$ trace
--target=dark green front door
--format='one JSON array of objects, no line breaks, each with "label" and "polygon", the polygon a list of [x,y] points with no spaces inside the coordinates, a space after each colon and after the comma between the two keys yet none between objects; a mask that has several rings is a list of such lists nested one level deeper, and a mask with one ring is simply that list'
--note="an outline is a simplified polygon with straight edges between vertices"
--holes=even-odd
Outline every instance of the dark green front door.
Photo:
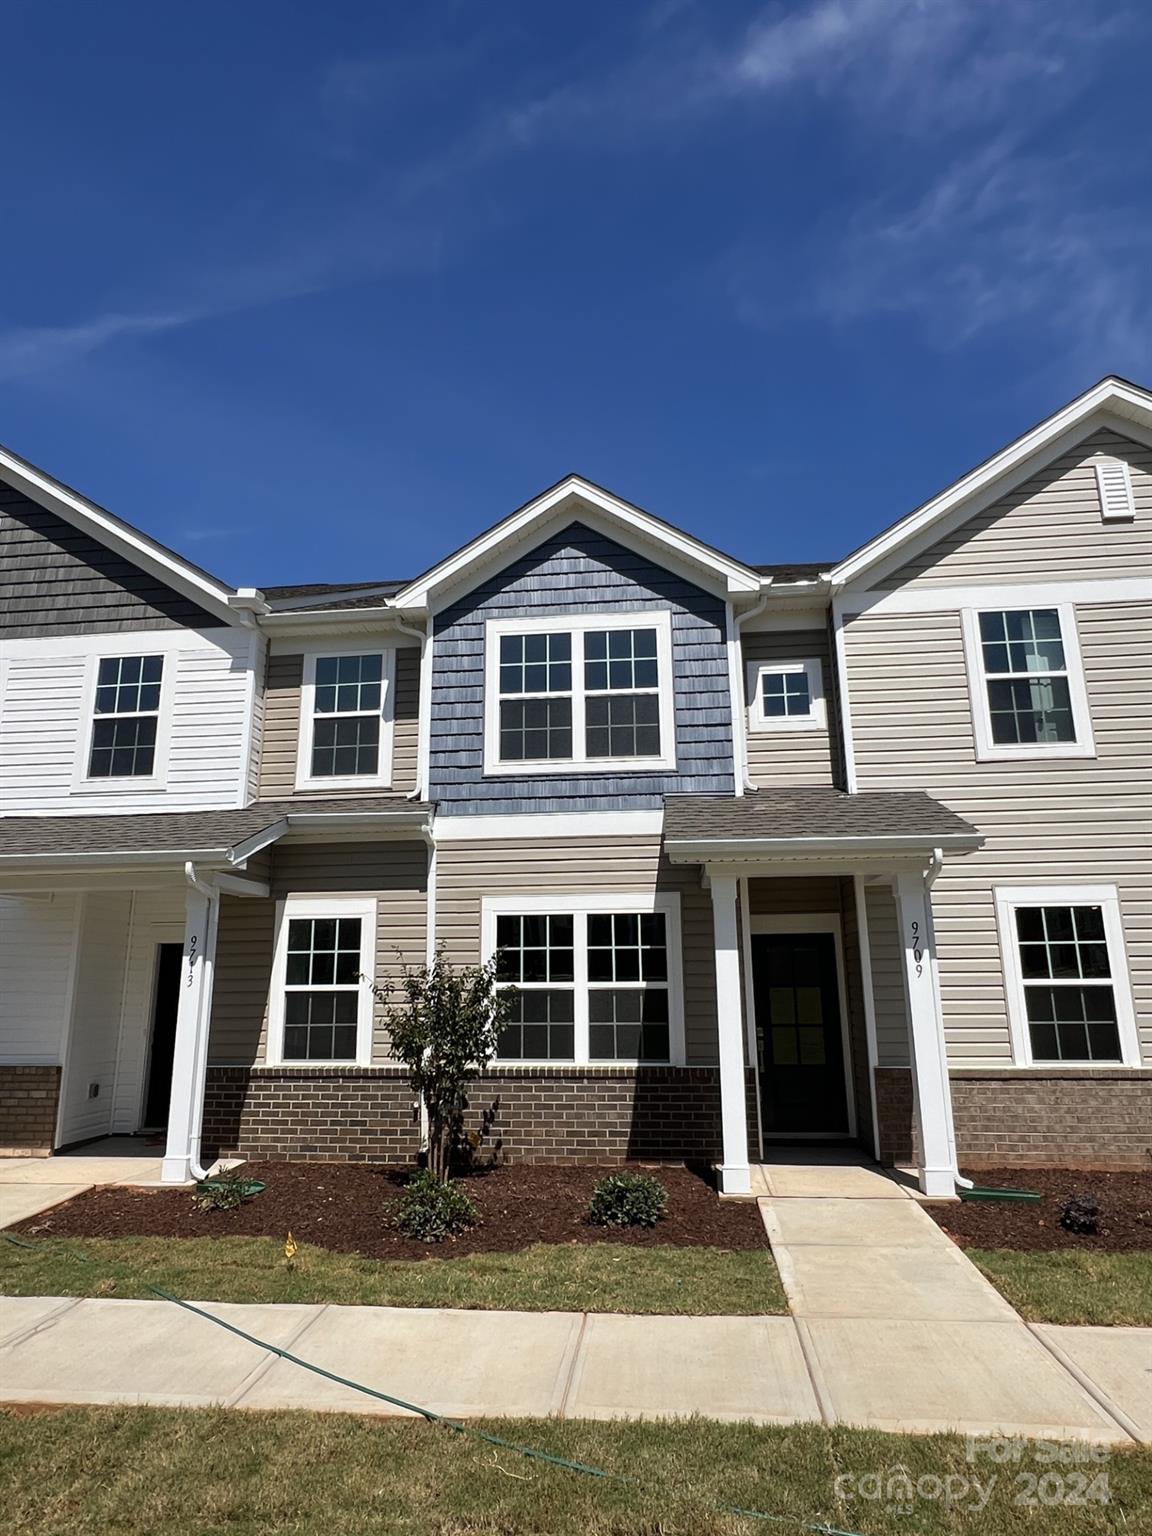
[{"label": "dark green front door", "polygon": [[762,1126],[765,1133],[845,1134],[849,1130],[847,1110],[835,942],[832,933],[752,935],[752,951]]}]

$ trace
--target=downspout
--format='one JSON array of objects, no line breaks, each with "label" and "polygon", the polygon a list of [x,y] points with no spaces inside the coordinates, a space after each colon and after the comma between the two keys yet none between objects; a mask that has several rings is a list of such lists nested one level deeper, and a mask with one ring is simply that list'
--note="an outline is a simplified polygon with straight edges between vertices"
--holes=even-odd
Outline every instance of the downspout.
[{"label": "downspout", "polygon": [[415,787],[405,795],[405,799],[420,799],[426,790],[428,777],[425,745],[430,730],[431,670],[432,620],[430,613],[426,630],[418,630],[397,617],[394,621],[396,627],[400,632],[417,640],[420,648],[420,674],[419,685],[417,775]]},{"label": "downspout", "polygon": [[211,999],[219,908],[219,892],[216,887],[201,880],[192,861],[185,862],[186,882],[207,899],[208,923],[200,962],[204,969],[199,996],[196,1035],[195,1070],[189,1143],[189,1171],[197,1182],[208,1176],[200,1161],[201,1142],[211,1008],[205,1005],[205,999]]},{"label": "downspout", "polygon": [[973,1182],[959,1173],[954,1125],[950,1081],[948,1074],[947,1042],[944,1038],[944,1019],[939,985],[938,956],[931,896],[932,889],[943,867],[943,851],[935,847],[924,875],[926,896],[925,905],[925,916],[929,931],[932,959],[931,976],[934,995],[936,1015],[940,1022],[943,1052],[943,1061],[947,1091],[945,1097],[948,1144],[952,1176],[959,1187],[969,1189],[974,1187]]},{"label": "downspout", "polygon": [[736,662],[738,675],[734,682],[735,693],[734,702],[741,706],[735,711],[734,734],[738,735],[740,750],[742,781],[744,790],[754,792],[760,787],[751,782],[748,771],[747,728],[747,705],[744,699],[745,685],[745,670],[741,634],[744,625],[764,612],[768,602],[768,595],[766,590],[745,614],[737,615],[733,612],[733,621],[736,643]]}]

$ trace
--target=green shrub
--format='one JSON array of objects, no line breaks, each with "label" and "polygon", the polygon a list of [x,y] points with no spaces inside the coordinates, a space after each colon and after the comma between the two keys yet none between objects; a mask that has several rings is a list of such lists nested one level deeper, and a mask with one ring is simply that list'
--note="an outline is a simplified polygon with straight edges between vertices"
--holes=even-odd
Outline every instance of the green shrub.
[{"label": "green shrub", "polygon": [[195,1202],[199,1209],[206,1211],[235,1209],[265,1188],[263,1182],[250,1179],[240,1165],[223,1170],[209,1178],[201,1181],[196,1188]]},{"label": "green shrub", "polygon": [[428,1169],[416,1173],[406,1186],[400,1198],[396,1226],[409,1237],[426,1242],[438,1242],[467,1230],[478,1223],[479,1215],[470,1197],[455,1183],[441,1181]]},{"label": "green shrub", "polygon": [[667,1203],[667,1195],[664,1187],[654,1178],[643,1174],[623,1173],[607,1176],[596,1183],[588,1207],[587,1218],[590,1223],[602,1226],[654,1226],[664,1214]]}]

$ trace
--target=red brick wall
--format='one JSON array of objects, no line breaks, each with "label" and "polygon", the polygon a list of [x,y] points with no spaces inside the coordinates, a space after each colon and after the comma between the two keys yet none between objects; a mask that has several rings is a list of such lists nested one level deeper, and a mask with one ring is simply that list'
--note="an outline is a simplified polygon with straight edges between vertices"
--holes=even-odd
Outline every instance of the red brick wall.
[{"label": "red brick wall", "polygon": [[[488,1074],[470,1088],[469,1129],[481,1132],[480,1155],[531,1163],[716,1160],[721,1152],[719,1082],[715,1068],[584,1068],[569,1069],[511,1068]],[[222,1067],[209,1069],[203,1137],[204,1146],[257,1158],[294,1160],[411,1161],[419,1148],[419,1122],[404,1072],[396,1068],[260,1068]],[[750,1142],[756,1109],[750,1073]]]},{"label": "red brick wall", "polygon": [[0,1156],[49,1156],[54,1145],[61,1070],[58,1065],[48,1066],[0,1066]]},{"label": "red brick wall", "polygon": [[[959,1163],[962,1169],[1002,1166],[1053,1166],[1113,1168],[1152,1167],[1152,1070],[1103,1069],[1088,1075],[1073,1069],[1038,1069],[1027,1073],[989,1070],[953,1071],[950,1076]],[[915,1160],[911,1073],[906,1069],[877,1069],[876,1078],[882,1161],[907,1163]]]}]

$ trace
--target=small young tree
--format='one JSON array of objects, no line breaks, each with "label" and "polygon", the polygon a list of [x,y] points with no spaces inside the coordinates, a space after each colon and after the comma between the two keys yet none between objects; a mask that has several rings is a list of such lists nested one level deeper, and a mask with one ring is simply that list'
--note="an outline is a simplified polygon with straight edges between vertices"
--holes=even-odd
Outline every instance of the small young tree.
[{"label": "small young tree", "polygon": [[431,964],[404,969],[401,989],[407,1005],[386,1008],[386,1022],[393,1052],[408,1068],[413,1089],[422,1096],[428,1117],[428,1169],[442,1183],[449,1179],[452,1154],[461,1136],[464,1113],[467,1107],[466,1084],[485,1069],[495,1054],[499,1030],[508,1017],[514,1001],[514,989],[497,987],[497,958],[484,965],[455,968],[440,950]]}]

